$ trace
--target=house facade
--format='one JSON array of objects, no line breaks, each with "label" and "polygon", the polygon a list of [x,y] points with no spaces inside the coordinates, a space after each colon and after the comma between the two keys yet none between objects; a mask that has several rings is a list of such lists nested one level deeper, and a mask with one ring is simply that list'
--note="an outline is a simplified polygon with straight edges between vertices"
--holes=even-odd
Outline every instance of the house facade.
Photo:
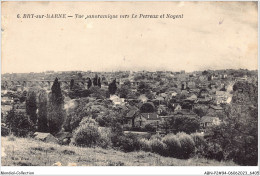
[{"label": "house facade", "polygon": [[144,127],[148,124],[152,124],[154,126],[159,127],[159,122],[160,124],[161,118],[155,113],[140,113],[134,120],[134,126],[137,127]]},{"label": "house facade", "polygon": [[202,129],[204,129],[208,127],[210,127],[214,125],[220,125],[221,122],[219,118],[218,117],[210,116],[203,116],[200,120],[200,125]]}]

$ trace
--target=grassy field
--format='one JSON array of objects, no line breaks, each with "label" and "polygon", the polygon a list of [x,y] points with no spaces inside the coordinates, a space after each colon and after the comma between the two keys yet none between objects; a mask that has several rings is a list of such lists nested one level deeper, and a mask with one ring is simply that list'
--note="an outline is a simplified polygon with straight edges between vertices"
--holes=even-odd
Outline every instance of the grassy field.
[{"label": "grassy field", "polygon": [[73,166],[228,166],[236,165],[232,162],[219,162],[212,160],[203,159],[199,158],[193,158],[186,160],[177,159],[168,157],[163,157],[159,155],[152,153],[140,151],[141,152],[134,152],[126,153],[119,151],[111,149],[93,148],[82,148],[74,146],[62,146],[55,144],[38,141],[32,139],[11,137],[1,137],[2,153],[2,166],[51,166],[55,164],[57,165],[68,166],[68,165]]}]

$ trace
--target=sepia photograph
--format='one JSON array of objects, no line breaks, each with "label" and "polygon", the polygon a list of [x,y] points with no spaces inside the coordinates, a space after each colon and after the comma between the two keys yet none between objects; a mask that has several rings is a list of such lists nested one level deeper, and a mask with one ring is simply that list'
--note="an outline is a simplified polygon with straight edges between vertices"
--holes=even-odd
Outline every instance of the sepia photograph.
[{"label": "sepia photograph", "polygon": [[[218,1],[204,2],[198,1],[188,2],[184,1],[162,2],[103,2],[1,1],[1,166],[73,166],[85,168],[89,166],[169,166],[173,168],[179,166],[258,166],[258,1]],[[255,170],[239,175],[259,175],[259,170]],[[202,171],[203,175],[216,175],[217,173]],[[223,171],[222,175],[231,174]]]}]

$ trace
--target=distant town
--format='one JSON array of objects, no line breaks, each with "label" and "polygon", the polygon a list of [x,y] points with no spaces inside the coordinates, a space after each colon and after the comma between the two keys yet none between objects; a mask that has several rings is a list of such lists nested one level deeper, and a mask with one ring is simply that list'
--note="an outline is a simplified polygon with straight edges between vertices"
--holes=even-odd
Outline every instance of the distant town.
[{"label": "distant town", "polygon": [[[109,100],[115,105],[123,106],[128,112],[126,116],[127,120],[126,123],[132,127],[143,127],[150,122],[157,126],[155,130],[164,131],[158,127],[162,121],[172,115],[199,117],[202,132],[208,126],[214,123],[219,123],[223,118],[222,112],[224,104],[229,104],[232,100],[233,87],[236,82],[244,81],[256,84],[257,80],[257,71],[241,70],[209,70],[198,72],[185,73],[185,71],[176,72],[164,71],[151,72],[145,71],[132,72],[128,71],[107,72],[75,71],[60,72],[48,71],[40,73],[24,73],[2,74],[2,94],[2,102],[1,106],[3,115],[6,115],[9,110],[14,106],[19,110],[25,112],[25,97],[26,93],[31,87],[35,87],[39,89],[43,89],[49,92],[56,77],[59,80],[63,94],[65,98],[65,104],[72,99],[79,99],[83,97],[91,97],[94,102],[98,100]],[[114,94],[109,94],[109,84],[115,80],[116,82],[116,89]],[[99,87],[102,93],[96,94],[86,90],[90,90],[91,87]],[[96,76],[100,85],[93,84]],[[136,118],[136,111],[142,111]]]},{"label": "distant town", "polygon": [[[218,136],[219,132],[223,135],[245,135],[245,133],[226,131],[240,129],[253,130],[257,122],[257,94],[258,76],[257,70],[236,69],[228,69],[224,70],[208,70],[192,72],[178,71],[180,72],[162,71],[151,72],[147,71],[126,71],[108,72],[74,71],[59,72],[49,71],[38,73],[2,73],[1,93],[2,135],[29,136],[45,142],[53,142],[63,145],[71,145],[91,147],[96,146],[104,148],[110,147],[127,152],[138,150],[148,151],[162,155],[185,159],[196,156],[200,156],[211,159],[228,161],[230,156],[234,162],[242,165],[247,164],[255,165],[257,156],[254,152],[248,156],[246,150],[243,154],[245,160],[234,157],[242,154],[229,152],[231,148],[223,150],[228,146],[234,146],[236,142],[242,142],[238,138]],[[233,124],[238,124],[232,117],[240,117],[239,126],[233,129]],[[235,141],[219,148],[227,138]],[[204,143],[196,143],[202,134]],[[258,130],[246,134],[253,137]],[[184,148],[187,145],[193,148]],[[174,143],[174,149],[170,149]],[[247,123],[243,121],[248,118]],[[176,146],[181,148],[175,150]],[[244,112],[249,113],[247,116]]]}]

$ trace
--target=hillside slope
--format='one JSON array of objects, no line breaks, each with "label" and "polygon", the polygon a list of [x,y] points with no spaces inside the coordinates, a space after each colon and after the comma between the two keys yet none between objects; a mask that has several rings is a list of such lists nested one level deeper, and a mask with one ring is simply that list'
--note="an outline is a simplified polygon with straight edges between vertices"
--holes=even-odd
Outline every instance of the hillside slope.
[{"label": "hillside slope", "polygon": [[163,157],[159,155],[152,153],[140,151],[141,152],[136,152],[126,153],[119,151],[111,149],[93,148],[84,148],[73,146],[62,146],[55,144],[38,141],[31,139],[26,138],[6,137],[2,137],[1,141],[2,149],[2,166],[51,166],[55,164],[65,166],[71,165],[82,166],[219,166],[236,165],[231,162],[218,162],[213,160],[199,159],[193,158],[186,160],[177,159],[168,157]]}]

